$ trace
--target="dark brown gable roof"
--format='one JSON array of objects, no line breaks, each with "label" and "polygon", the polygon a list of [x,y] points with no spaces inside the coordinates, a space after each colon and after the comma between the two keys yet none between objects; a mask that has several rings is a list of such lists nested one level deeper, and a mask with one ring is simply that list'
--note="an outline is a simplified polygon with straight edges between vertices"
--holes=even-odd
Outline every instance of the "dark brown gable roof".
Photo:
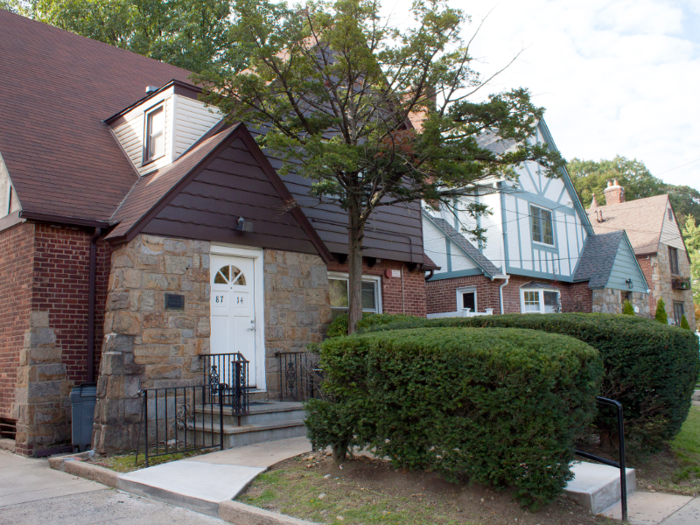
[{"label": "dark brown gable roof", "polygon": [[174,79],[186,82],[190,72],[22,17],[0,9],[0,149],[25,214],[39,213],[77,219],[107,221],[137,180],[137,175],[103,121],[143,97],[147,85],[161,86]]},{"label": "dark brown gable roof", "polygon": [[[106,238],[113,241],[129,241],[139,232],[318,254],[327,262],[333,259],[327,249],[251,136],[243,125],[231,126],[220,124],[215,127],[172,164],[140,179],[113,217],[113,223],[119,223]],[[253,223],[253,232],[245,233],[235,230],[239,216]]]},{"label": "dark brown gable roof", "polygon": [[[633,200],[618,204],[603,206],[586,210],[596,235],[608,233],[621,230],[625,230],[636,255],[647,255],[657,253],[665,215],[668,203],[668,194]],[[602,215],[603,222],[599,222],[598,218]]]}]

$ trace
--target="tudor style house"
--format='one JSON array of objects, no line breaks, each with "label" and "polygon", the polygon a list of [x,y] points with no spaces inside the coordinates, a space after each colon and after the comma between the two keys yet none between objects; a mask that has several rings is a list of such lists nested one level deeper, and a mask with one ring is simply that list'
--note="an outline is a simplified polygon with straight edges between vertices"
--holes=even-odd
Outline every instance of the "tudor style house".
[{"label": "tudor style house", "polygon": [[690,274],[690,259],[682,236],[681,229],[668,196],[664,195],[626,201],[624,188],[615,180],[611,180],[604,191],[605,205],[600,207],[594,195],[590,208],[586,211],[596,234],[606,234],[612,231],[625,230],[634,249],[636,258],[643,271],[650,288],[650,310],[653,316],[658,298],[663,298],[666,308],[669,324],[679,325],[684,314],[692,330],[696,329]]},{"label": "tudor style house", "polygon": [[[528,162],[517,168],[518,181],[493,180],[474,189],[476,196],[455,201],[449,209],[423,206],[424,252],[440,269],[433,272],[427,284],[428,317],[517,313],[591,312],[620,313],[623,300],[629,299],[641,316],[650,314],[648,285],[627,234],[620,227],[596,234],[565,169],[561,169],[557,177],[548,177],[536,163]],[[545,122],[541,121],[532,140],[555,146]],[[490,212],[474,220],[467,211],[471,200],[487,205]],[[496,152],[505,152],[510,145],[485,136],[481,145]],[[485,240],[471,242],[464,230],[485,229]]]},{"label": "tudor style house", "polygon": [[[14,438],[17,453],[42,454],[70,441],[69,391],[78,384],[98,382],[93,446],[100,451],[135,447],[142,406],[137,393],[144,388],[196,384],[202,380],[202,355],[239,352],[249,361],[248,386],[259,399],[275,399],[280,389],[277,353],[299,351],[321,339],[332,316],[347,309],[347,217],[338,206],[320,203],[309,195],[310,181],[296,175],[277,176],[282,162],[260,149],[244,123],[226,123],[217,110],[198,101],[199,89],[188,80],[190,72],[0,10],[0,337],[0,432]],[[364,255],[363,307],[365,311],[426,315],[425,272],[436,267],[424,256],[420,205],[381,208],[367,225]]]}]

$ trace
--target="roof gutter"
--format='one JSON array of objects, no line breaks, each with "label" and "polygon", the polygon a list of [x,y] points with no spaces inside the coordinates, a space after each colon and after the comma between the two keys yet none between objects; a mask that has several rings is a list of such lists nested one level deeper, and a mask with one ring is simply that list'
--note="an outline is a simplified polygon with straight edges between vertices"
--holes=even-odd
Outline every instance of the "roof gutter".
[{"label": "roof gutter", "polygon": [[62,216],[53,214],[34,212],[24,210],[19,211],[19,218],[44,222],[49,222],[57,224],[98,228],[107,228],[110,226],[108,221],[104,221],[80,218]]}]

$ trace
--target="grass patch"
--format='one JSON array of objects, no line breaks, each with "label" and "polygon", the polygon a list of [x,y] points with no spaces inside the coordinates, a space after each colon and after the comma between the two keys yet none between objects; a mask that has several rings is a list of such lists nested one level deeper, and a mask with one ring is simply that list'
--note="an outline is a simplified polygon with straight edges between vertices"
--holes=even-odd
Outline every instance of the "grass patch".
[{"label": "grass patch", "polygon": [[662,492],[670,492],[683,495],[695,496],[700,495],[700,407],[691,406],[689,414],[679,433],[668,445],[664,451],[648,456],[636,456],[631,452],[628,458],[628,464],[637,469],[638,488],[642,490],[650,490]]},{"label": "grass patch", "polygon": [[564,498],[557,498],[553,504],[535,513],[524,510],[513,499],[511,493],[496,491],[475,485],[447,483],[439,474],[424,472],[410,472],[394,469],[386,462],[360,456],[345,462],[341,468],[333,464],[332,459],[323,453],[289,459],[277,465],[271,470],[255,479],[247,491],[238,498],[241,502],[314,522],[338,525],[371,525],[378,524],[405,525],[499,525],[503,524],[546,525],[602,525],[610,522],[604,519],[589,515],[573,502]]},{"label": "grass patch", "polygon": [[[144,454],[141,452],[138,456],[138,464],[136,461],[136,452],[128,452],[130,453],[105,456],[93,457],[89,462],[112,470],[116,472],[125,473],[141,469],[146,467]],[[198,456],[213,450],[198,450],[184,453],[175,453],[149,458],[149,466],[153,466],[177,460]]]}]

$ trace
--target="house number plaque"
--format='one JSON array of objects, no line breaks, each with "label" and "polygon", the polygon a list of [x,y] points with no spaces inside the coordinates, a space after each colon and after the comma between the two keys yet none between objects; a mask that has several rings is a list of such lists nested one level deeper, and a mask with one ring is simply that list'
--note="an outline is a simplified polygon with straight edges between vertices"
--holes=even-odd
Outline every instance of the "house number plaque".
[{"label": "house number plaque", "polygon": [[165,309],[170,310],[184,310],[184,306],[185,300],[184,295],[176,294],[165,294]]}]

